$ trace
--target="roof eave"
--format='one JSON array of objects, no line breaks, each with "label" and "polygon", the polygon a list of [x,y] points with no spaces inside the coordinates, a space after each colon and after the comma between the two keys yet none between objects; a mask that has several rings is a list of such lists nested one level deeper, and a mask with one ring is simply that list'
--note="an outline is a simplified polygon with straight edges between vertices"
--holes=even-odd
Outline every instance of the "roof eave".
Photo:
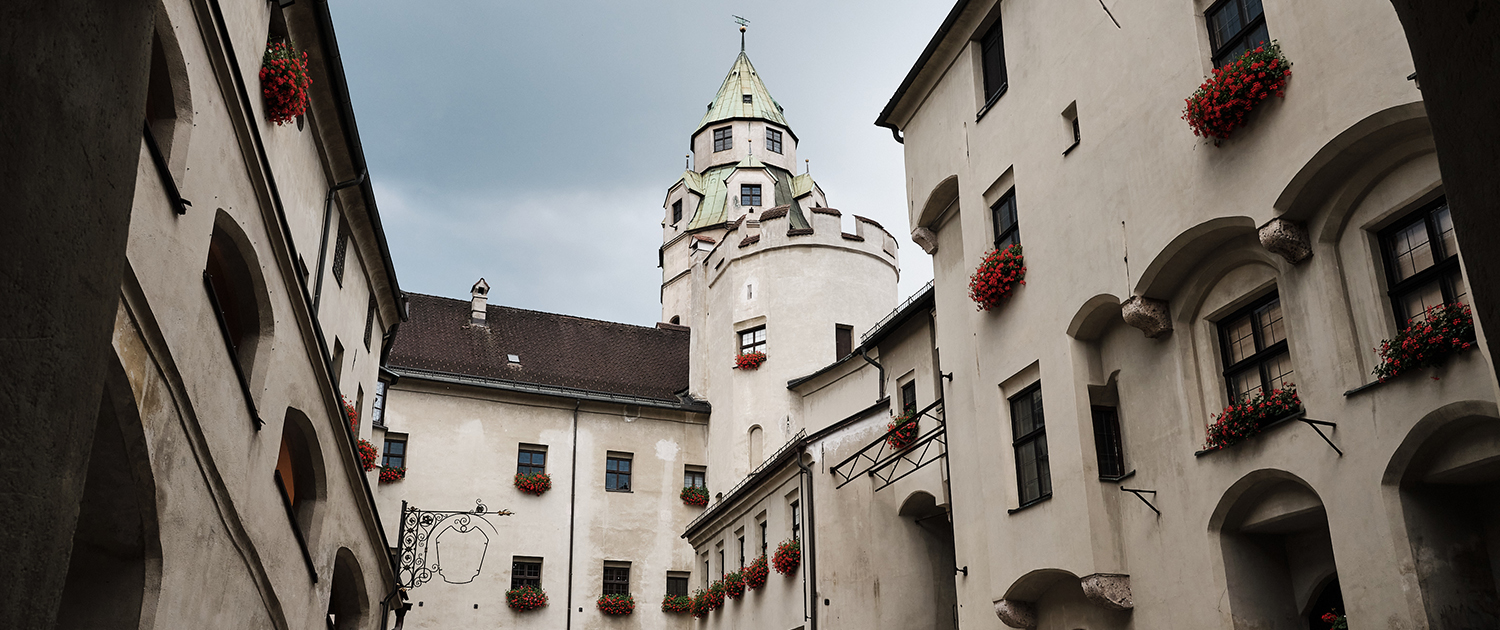
[{"label": "roof eave", "polygon": [[908,91],[932,59],[941,45],[948,37],[961,15],[970,4],[970,0],[958,0],[905,77],[876,120],[874,125],[890,129],[894,132],[900,131],[897,125],[892,119],[895,111],[904,101]]}]

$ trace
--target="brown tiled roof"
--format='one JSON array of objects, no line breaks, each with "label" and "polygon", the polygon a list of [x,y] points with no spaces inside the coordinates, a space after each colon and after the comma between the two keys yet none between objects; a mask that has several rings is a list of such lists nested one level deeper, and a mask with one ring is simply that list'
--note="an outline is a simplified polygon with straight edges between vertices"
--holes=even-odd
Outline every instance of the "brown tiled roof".
[{"label": "brown tiled roof", "polygon": [[772,208],[762,213],[760,217],[762,221],[773,219],[787,217],[790,208],[789,204]]},{"label": "brown tiled roof", "polygon": [[836,216],[841,216],[841,212],[837,209],[824,207],[815,207],[810,210],[815,213]]},{"label": "brown tiled roof", "polygon": [[883,230],[883,226],[877,222],[869,218],[857,215],[853,215],[856,219],[872,225]]},{"label": "brown tiled roof", "polygon": [[[676,393],[688,387],[689,334],[684,327],[654,328],[492,305],[487,306],[487,327],[470,325],[470,301],[409,293],[410,320],[400,327],[388,360],[391,367],[437,371],[546,386],[562,387],[677,402]],[[519,366],[510,364],[507,355],[518,355]]]},{"label": "brown tiled roof", "polygon": [[803,229],[791,229],[787,231],[787,236],[791,237],[809,235],[813,235],[815,231],[811,228],[805,228]]},{"label": "brown tiled roof", "polygon": [[845,233],[841,233],[842,238],[849,240],[860,241],[865,241],[864,237],[855,234]]},{"label": "brown tiled roof", "polygon": [[693,234],[692,238],[699,241],[703,241],[714,245],[717,241],[711,237],[698,234]]},{"label": "brown tiled roof", "polygon": [[740,243],[739,246],[741,248],[749,246],[759,242],[760,238],[760,234],[754,234],[745,237]]}]

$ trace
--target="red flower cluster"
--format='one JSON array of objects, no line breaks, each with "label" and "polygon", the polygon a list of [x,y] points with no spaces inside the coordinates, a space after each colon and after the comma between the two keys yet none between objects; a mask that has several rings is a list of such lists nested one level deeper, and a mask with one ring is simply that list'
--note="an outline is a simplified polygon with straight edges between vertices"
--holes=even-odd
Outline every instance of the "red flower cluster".
[{"label": "red flower cluster", "polygon": [[691,597],[692,603],[690,611],[695,618],[703,618],[714,609],[709,606],[709,597],[707,592],[703,589],[697,589]]},{"label": "red flower cluster", "polygon": [[683,488],[680,495],[681,500],[687,505],[701,507],[707,506],[709,502],[709,495],[707,489],[703,487],[691,486]]},{"label": "red flower cluster", "polygon": [[551,489],[551,483],[550,476],[545,473],[541,473],[523,474],[517,473],[514,478],[514,484],[516,488],[525,493],[536,495],[540,496]]},{"label": "red flower cluster", "polygon": [[776,571],[783,575],[790,575],[798,569],[801,559],[800,541],[796,539],[788,539],[779,544],[771,561]]},{"label": "red flower cluster", "polygon": [[1472,347],[1475,332],[1470,307],[1460,303],[1431,306],[1419,316],[1408,321],[1406,327],[1394,339],[1383,340],[1377,349],[1382,363],[1375,368],[1374,374],[1381,383],[1410,370],[1444,365],[1449,354]]},{"label": "red flower cluster", "polygon": [[1214,139],[1216,145],[1244,122],[1247,115],[1262,101],[1272,95],[1282,98],[1292,64],[1284,57],[1278,44],[1274,41],[1246,52],[1235,61],[1213,70],[1213,77],[1206,80],[1187,101],[1182,117],[1190,124],[1196,136]]},{"label": "red flower cluster", "polygon": [[723,580],[717,580],[710,585],[706,592],[706,610],[710,612],[717,609],[722,608],[725,602],[725,588]]},{"label": "red flower cluster", "polygon": [[757,351],[737,355],[735,361],[735,369],[754,370],[761,366],[766,361],[766,356],[763,352]]},{"label": "red flower cluster", "polygon": [[1239,442],[1260,432],[1265,423],[1287,416],[1301,408],[1301,403],[1293,385],[1288,384],[1288,389],[1275,389],[1268,395],[1258,394],[1244,398],[1241,402],[1226,407],[1213,424],[1208,427],[1205,450],[1218,450]]},{"label": "red flower cluster", "polygon": [[363,439],[359,439],[356,444],[357,452],[362,464],[363,470],[367,472],[372,470],[376,467],[379,456],[378,451],[371,442]]},{"label": "red flower cluster", "polygon": [[528,585],[507,591],[506,598],[508,607],[517,611],[529,611],[547,605],[548,599],[544,591],[538,587]]},{"label": "red flower cluster", "polygon": [[753,590],[763,587],[766,583],[768,575],[768,568],[767,557],[764,555],[760,555],[749,564],[743,571],[744,581],[747,588]]},{"label": "red flower cluster", "polygon": [[1010,246],[1003,251],[995,250],[988,252],[972,275],[969,283],[970,297],[978,306],[979,310],[989,311],[997,308],[1012,292],[1017,284],[1024,285],[1026,269],[1022,255],[1022,247],[1018,244]]},{"label": "red flower cluster", "polygon": [[894,418],[887,426],[886,444],[892,449],[899,450],[906,448],[912,444],[918,436],[918,419],[911,414],[904,414]]},{"label": "red flower cluster", "polygon": [[344,411],[346,417],[346,421],[349,425],[351,433],[358,436],[358,423],[359,411],[346,397],[342,397],[341,400]]},{"label": "red flower cluster", "polygon": [[723,578],[725,593],[729,598],[738,600],[745,594],[746,586],[743,571],[741,570],[729,573]]},{"label": "red flower cluster", "polygon": [[596,603],[597,609],[607,615],[628,615],[633,613],[635,607],[635,603],[631,594],[606,594],[599,597]]},{"label": "red flower cluster", "polygon": [[1347,630],[1348,628],[1346,617],[1335,612],[1329,612],[1321,616],[1322,621],[1330,625],[1331,630]]},{"label": "red flower cluster", "polygon": [[399,467],[387,466],[383,466],[379,476],[380,483],[388,483],[403,480],[407,470],[404,466]]},{"label": "red flower cluster", "polygon": [[662,613],[689,613],[693,611],[694,599],[692,596],[684,595],[676,595],[666,594],[663,599],[661,606]]},{"label": "red flower cluster", "polygon": [[279,125],[293,121],[296,117],[304,114],[309,100],[308,91],[311,82],[307,67],[307,56],[305,52],[299,54],[287,43],[268,43],[259,77],[261,82],[268,120]]}]

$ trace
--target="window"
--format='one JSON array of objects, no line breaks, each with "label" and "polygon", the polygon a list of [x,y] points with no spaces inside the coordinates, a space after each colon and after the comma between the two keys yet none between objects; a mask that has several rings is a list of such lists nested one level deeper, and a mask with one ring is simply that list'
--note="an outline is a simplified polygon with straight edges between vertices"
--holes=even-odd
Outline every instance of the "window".
[{"label": "window", "polygon": [[689,585],[689,579],[688,575],[676,572],[669,572],[667,577],[666,594],[673,596],[685,596],[689,595],[688,587]]},{"label": "window", "polygon": [[739,564],[740,569],[746,567],[745,556],[745,537],[741,534],[738,538]]},{"label": "window", "polygon": [[836,324],[835,338],[836,346],[836,355],[835,359],[840,359],[848,355],[852,352],[852,327],[840,324]]},{"label": "window", "polygon": [[[232,348],[232,352],[244,372],[248,374],[253,363],[261,327],[257,296],[255,292],[256,277],[252,269],[257,268],[244,255],[242,250],[226,228],[216,225],[212,235],[205,267],[206,285],[221,326],[221,331]],[[233,221],[223,217],[225,223]]]},{"label": "window", "polygon": [[372,295],[369,300],[367,310],[367,317],[363,339],[366,350],[370,352],[374,318],[377,304],[375,297]]},{"label": "window", "polygon": [[337,283],[342,287],[343,275],[345,267],[349,234],[348,224],[341,219],[335,248],[332,272]]},{"label": "window", "polygon": [[752,95],[750,94],[742,94],[742,103],[748,104],[753,102]]},{"label": "window", "polygon": [[331,361],[334,370],[333,375],[334,385],[337,387],[340,383],[342,375],[344,353],[344,349],[340,340],[336,336]]},{"label": "window", "polygon": [[762,189],[761,185],[755,184],[741,184],[741,205],[757,207],[762,205]]},{"label": "window", "polygon": [[1294,371],[1289,357],[1286,328],[1278,295],[1274,292],[1220,322],[1219,326],[1225,367],[1224,373],[1230,401],[1235,401],[1273,389],[1277,389],[1291,384]]},{"label": "window", "polygon": [[1040,381],[1010,399],[1011,416],[1020,505],[1025,506],[1051,496],[1050,475]]},{"label": "window", "polygon": [[384,427],[383,414],[383,409],[387,392],[387,384],[383,381],[377,381],[374,399],[372,403],[372,426]]},{"label": "window", "polygon": [[793,501],[790,505],[792,534],[794,539],[800,540],[800,526],[801,522],[800,505],[799,501]]},{"label": "window", "polygon": [[726,565],[725,561],[724,550],[721,548],[717,551],[720,569],[720,576],[721,580],[724,576],[726,571]]},{"label": "window", "polygon": [[911,414],[917,412],[916,387],[914,380],[901,385],[900,390],[901,408],[903,414]]},{"label": "window", "polygon": [[606,491],[631,492],[631,466],[632,460],[630,455],[608,455],[606,465]]},{"label": "window", "polygon": [[768,544],[768,538],[767,525],[766,521],[762,520],[759,522],[760,540],[760,556],[767,556]]},{"label": "window", "polygon": [[545,448],[523,445],[518,449],[518,457],[517,474],[526,475],[545,473],[546,452]]},{"label": "window", "polygon": [[1020,243],[1015,196],[1015,191],[1013,187],[1003,195],[991,208],[995,237],[995,248],[1002,251],[1012,245]]},{"label": "window", "polygon": [[675,224],[681,221],[683,209],[682,199],[674,201],[672,208],[672,223]]},{"label": "window", "polygon": [[1000,18],[997,13],[996,21],[980,40],[981,52],[981,60],[983,71],[983,83],[986,105],[990,104],[1007,89],[1007,76],[1004,59],[1002,27]]},{"label": "window", "polygon": [[1205,13],[1210,38],[1214,66],[1219,67],[1233,61],[1242,53],[1270,40],[1260,0],[1222,0],[1209,8]]},{"label": "window", "polygon": [[1093,406],[1092,415],[1099,474],[1100,479],[1117,479],[1125,475],[1121,433],[1117,410],[1113,407]]},{"label": "window", "polygon": [[758,351],[765,352],[766,346],[766,332],[765,325],[748,330],[739,333],[740,343],[740,354],[745,354]]},{"label": "window", "polygon": [[603,594],[607,595],[616,594],[630,594],[629,582],[630,562],[617,562],[605,561],[603,571]]},{"label": "window", "polygon": [[684,479],[684,487],[693,487],[706,488],[706,471],[702,467],[694,466],[687,466],[685,470]]},{"label": "window", "polygon": [[703,577],[703,584],[706,589],[709,585],[709,578],[708,580],[710,565],[708,555],[705,553],[703,557],[703,564],[704,568]]},{"label": "window", "polygon": [[713,151],[716,152],[726,151],[732,148],[732,127],[725,127],[713,130]]},{"label": "window", "polygon": [[1385,257],[1390,296],[1398,324],[1404,328],[1408,320],[1421,319],[1426,309],[1440,304],[1467,303],[1467,286],[1459,266],[1456,238],[1449,208],[1444,198],[1439,198],[1382,233],[1381,238]]},{"label": "window", "polygon": [[766,138],[767,148],[774,153],[783,154],[783,136],[781,131],[771,129],[767,129]]},{"label": "window", "polygon": [[407,436],[403,435],[394,435],[388,434],[384,443],[384,448],[382,452],[382,466],[399,468],[405,466],[405,461]]},{"label": "window", "polygon": [[515,589],[527,586],[541,588],[541,580],[542,558],[513,557],[511,589]]}]

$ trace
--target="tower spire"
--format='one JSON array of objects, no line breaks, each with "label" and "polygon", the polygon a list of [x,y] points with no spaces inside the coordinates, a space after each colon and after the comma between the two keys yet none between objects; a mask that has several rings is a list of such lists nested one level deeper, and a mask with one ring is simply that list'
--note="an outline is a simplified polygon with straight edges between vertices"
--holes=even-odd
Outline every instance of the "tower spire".
[{"label": "tower spire", "polygon": [[737,15],[733,15],[735,22],[740,25],[739,30],[741,34],[741,52],[745,53],[745,36],[746,28],[750,21],[747,19]]}]

